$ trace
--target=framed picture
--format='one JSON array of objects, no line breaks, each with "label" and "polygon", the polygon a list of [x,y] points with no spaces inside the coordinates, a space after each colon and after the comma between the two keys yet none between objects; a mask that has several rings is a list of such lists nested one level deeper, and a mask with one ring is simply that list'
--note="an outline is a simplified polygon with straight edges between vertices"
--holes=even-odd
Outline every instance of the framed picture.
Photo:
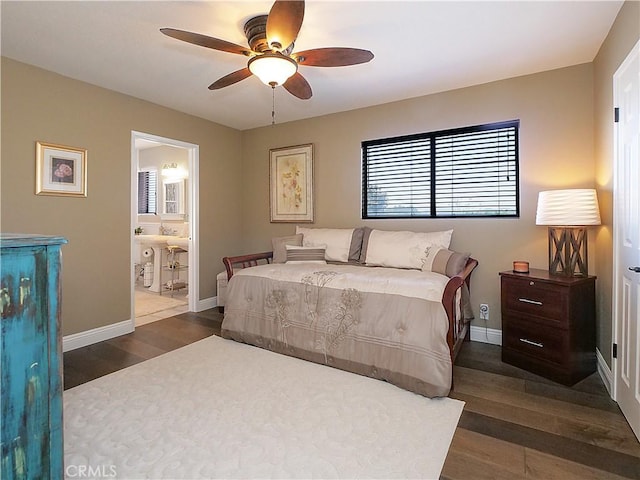
[{"label": "framed picture", "polygon": [[40,142],[36,142],[36,195],[57,195],[83,197],[87,197],[87,150],[78,148]]},{"label": "framed picture", "polygon": [[270,219],[271,223],[282,222],[309,223],[314,221],[313,200],[313,144],[281,148],[270,150]]}]

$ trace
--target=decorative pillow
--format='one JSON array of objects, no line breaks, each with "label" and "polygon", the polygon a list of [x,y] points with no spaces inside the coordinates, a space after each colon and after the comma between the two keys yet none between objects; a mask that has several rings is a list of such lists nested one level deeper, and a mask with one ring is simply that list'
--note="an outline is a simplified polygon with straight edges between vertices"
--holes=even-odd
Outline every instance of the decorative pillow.
[{"label": "decorative pillow", "polygon": [[423,271],[430,271],[442,274],[452,278],[463,270],[470,256],[470,253],[461,253],[442,248],[435,251],[433,255],[428,256],[422,268]]},{"label": "decorative pillow", "polygon": [[[461,253],[445,249],[438,249],[425,264],[422,269],[424,271],[430,271],[452,277],[461,272],[464,268],[470,256],[468,253]],[[474,320],[474,315],[470,300],[470,293],[466,284],[463,284],[461,291],[462,301],[462,311],[464,320]]]},{"label": "decorative pillow", "polygon": [[302,246],[302,234],[298,234],[296,235],[292,235],[280,237],[276,237],[272,238],[273,259],[273,263],[285,263],[287,258],[286,250],[285,245]]},{"label": "decorative pillow", "polygon": [[365,229],[364,227],[354,228],[351,242],[348,260],[350,261],[359,262],[361,254],[362,245]]},{"label": "decorative pillow", "polygon": [[366,263],[366,254],[368,247],[368,243],[370,235],[373,230],[369,227],[364,227],[362,228],[363,232],[363,235],[360,255],[359,262],[363,264]]},{"label": "decorative pillow", "polygon": [[326,264],[325,255],[325,248],[321,247],[313,247],[297,246],[285,245],[286,253],[286,264],[307,263]]},{"label": "decorative pillow", "polygon": [[426,233],[405,231],[383,231],[374,229],[369,233],[366,245],[366,252],[364,249],[365,241],[363,240],[364,263],[371,266],[378,266],[413,269],[422,269],[429,256],[435,255],[436,251],[443,248],[448,250],[453,230]]},{"label": "decorative pillow", "polygon": [[[360,258],[355,256],[356,247],[352,247],[354,235],[356,229],[337,229],[315,228],[307,228],[296,226],[296,234],[303,234],[303,246],[307,246],[316,247],[321,246],[326,248],[326,260],[342,262],[348,262],[351,255],[354,258]],[[356,244],[358,238],[362,238],[356,233]]]}]

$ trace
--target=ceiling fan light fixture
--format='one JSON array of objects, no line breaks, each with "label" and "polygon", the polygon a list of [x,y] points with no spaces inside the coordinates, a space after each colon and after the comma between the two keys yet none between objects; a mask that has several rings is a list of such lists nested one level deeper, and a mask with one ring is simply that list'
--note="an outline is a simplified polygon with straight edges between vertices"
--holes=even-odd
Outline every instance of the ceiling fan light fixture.
[{"label": "ceiling fan light fixture", "polygon": [[287,80],[297,72],[298,64],[291,58],[278,53],[266,53],[254,57],[249,60],[248,66],[249,70],[261,80],[265,84],[273,87],[284,84]]},{"label": "ceiling fan light fixture", "polygon": [[334,47],[316,48],[300,52],[294,52],[295,44],[303,22],[305,9],[305,0],[275,0],[268,15],[259,15],[248,19],[244,25],[244,32],[248,42],[249,48],[214,37],[172,28],[162,28],[161,32],[166,35],[191,44],[216,50],[250,57],[246,66],[219,78],[209,86],[209,90],[217,90],[237,83],[253,75],[257,76],[264,84],[271,86],[274,92],[276,86],[283,86],[288,93],[302,100],[309,100],[312,96],[312,89],[308,82],[298,70],[298,65],[317,67],[338,67],[354,65],[369,62],[374,56],[372,52],[356,48]]}]

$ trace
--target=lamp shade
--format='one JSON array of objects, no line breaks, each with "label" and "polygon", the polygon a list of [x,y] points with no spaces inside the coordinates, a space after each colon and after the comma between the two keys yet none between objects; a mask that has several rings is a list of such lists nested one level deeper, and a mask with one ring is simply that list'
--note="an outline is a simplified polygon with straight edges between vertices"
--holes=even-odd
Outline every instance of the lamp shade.
[{"label": "lamp shade", "polygon": [[296,73],[297,69],[297,63],[291,58],[278,53],[265,53],[265,54],[254,57],[249,61],[248,66],[249,70],[255,75],[264,83],[271,86],[281,85],[285,83],[287,79]]},{"label": "lamp shade", "polygon": [[565,190],[559,190],[543,191],[539,193],[536,217],[536,225],[562,226],[577,226],[600,225],[601,222],[596,192],[594,189],[567,189]]}]

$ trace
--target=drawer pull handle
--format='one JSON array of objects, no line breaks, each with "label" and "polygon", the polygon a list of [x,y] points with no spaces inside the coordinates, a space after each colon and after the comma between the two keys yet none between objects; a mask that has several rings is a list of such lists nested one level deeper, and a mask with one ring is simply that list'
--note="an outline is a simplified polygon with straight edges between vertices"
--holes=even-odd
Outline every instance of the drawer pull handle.
[{"label": "drawer pull handle", "polygon": [[543,304],[542,302],[528,299],[526,298],[519,298],[518,300],[521,302],[537,305],[542,306]]},{"label": "drawer pull handle", "polygon": [[532,341],[524,338],[520,338],[519,340],[524,343],[541,348],[544,348],[544,345],[541,343]]}]

